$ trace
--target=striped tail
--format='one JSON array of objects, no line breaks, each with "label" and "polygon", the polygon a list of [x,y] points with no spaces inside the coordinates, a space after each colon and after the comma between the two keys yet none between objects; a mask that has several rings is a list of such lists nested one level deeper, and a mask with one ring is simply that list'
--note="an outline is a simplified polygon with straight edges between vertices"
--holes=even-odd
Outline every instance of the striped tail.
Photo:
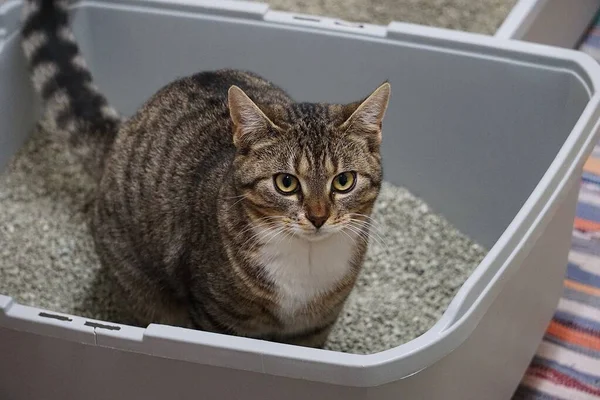
[{"label": "striped tail", "polygon": [[29,64],[33,86],[43,100],[45,115],[43,122],[47,130],[62,136],[68,141],[73,152],[80,157],[87,171],[97,178],[101,176],[105,159],[113,143],[121,123],[121,118],[93,83],[92,76],[81,54],[69,25],[68,16],[68,0],[24,0],[23,13],[22,48]]}]

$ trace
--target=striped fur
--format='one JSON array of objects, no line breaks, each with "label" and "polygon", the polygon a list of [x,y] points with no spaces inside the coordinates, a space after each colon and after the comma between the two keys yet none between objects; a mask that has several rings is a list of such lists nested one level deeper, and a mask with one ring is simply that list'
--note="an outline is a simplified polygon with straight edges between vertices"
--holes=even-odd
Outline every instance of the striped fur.
[{"label": "striped fur", "polygon": [[[368,241],[371,211],[381,185],[381,123],[391,90],[386,82],[365,100],[347,105],[296,103],[281,89],[253,73],[230,70],[205,72],[179,79],[162,88],[143,105],[133,117],[123,123],[96,88],[67,24],[67,11],[63,2],[44,0],[26,3],[23,48],[31,64],[33,84],[44,98],[52,129],[62,133],[99,179],[91,227],[99,257],[105,267],[109,268],[127,295],[140,324],[155,322],[309,346],[322,346],[359,274]],[[298,178],[300,191],[284,196],[277,188],[274,177],[280,173],[292,174]],[[356,180],[348,193],[333,192],[333,179],[344,171],[354,171]]]},{"label": "striped fur", "polygon": [[104,160],[120,126],[121,120],[118,114],[108,103],[106,99],[93,84],[92,76],[82,56],[68,23],[68,2],[64,0],[26,0],[23,8],[22,49],[29,64],[33,86],[42,98],[46,114],[43,121],[47,129],[61,135],[70,142],[73,152],[79,156],[89,172],[96,177],[100,176]]}]

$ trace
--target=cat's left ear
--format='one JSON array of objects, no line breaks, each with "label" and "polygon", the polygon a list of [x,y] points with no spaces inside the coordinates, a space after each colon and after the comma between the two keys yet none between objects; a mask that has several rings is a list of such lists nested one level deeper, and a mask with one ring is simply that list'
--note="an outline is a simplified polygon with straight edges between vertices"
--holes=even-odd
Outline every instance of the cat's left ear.
[{"label": "cat's left ear", "polygon": [[233,140],[235,146],[237,147],[242,139],[248,137],[256,137],[257,134],[266,133],[271,128],[276,127],[273,123],[255,103],[246,95],[244,91],[233,84],[228,91],[228,100],[230,115],[234,125]]},{"label": "cat's left ear", "polygon": [[378,140],[381,141],[381,133],[382,123],[389,101],[391,90],[391,85],[387,82],[385,82],[363,101],[358,106],[348,119],[340,126],[341,129],[348,132],[370,134],[375,135]]}]

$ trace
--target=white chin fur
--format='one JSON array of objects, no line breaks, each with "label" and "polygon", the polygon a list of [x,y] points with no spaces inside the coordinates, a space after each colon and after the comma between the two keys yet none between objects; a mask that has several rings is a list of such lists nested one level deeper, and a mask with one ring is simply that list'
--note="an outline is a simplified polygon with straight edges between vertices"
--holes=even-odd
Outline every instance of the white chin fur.
[{"label": "white chin fur", "polygon": [[317,242],[328,238],[335,234],[340,234],[339,230],[323,228],[320,229],[308,231],[300,229],[294,233],[301,238],[311,242]]},{"label": "white chin fur", "polygon": [[[280,299],[280,312],[282,317],[292,320],[295,313],[318,295],[326,292],[332,288],[350,271],[352,258],[354,253],[356,237],[351,234],[334,229],[326,229],[322,233],[287,235],[283,234],[279,237],[274,237],[262,246],[260,257],[265,271],[275,283]],[[265,232],[264,237],[269,238],[272,234]]]}]

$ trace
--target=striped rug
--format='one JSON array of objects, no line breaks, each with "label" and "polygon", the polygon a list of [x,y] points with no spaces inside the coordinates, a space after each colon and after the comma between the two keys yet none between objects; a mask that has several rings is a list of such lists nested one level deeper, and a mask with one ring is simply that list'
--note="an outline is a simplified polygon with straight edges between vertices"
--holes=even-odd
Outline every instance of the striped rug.
[{"label": "striped rug", "polygon": [[[563,399],[568,400],[589,399],[600,400],[600,143],[585,164],[581,185],[567,273],[564,283],[564,292],[553,319],[548,328],[544,338],[513,399]],[[580,50],[584,51],[600,62],[600,16],[580,46]]]}]

